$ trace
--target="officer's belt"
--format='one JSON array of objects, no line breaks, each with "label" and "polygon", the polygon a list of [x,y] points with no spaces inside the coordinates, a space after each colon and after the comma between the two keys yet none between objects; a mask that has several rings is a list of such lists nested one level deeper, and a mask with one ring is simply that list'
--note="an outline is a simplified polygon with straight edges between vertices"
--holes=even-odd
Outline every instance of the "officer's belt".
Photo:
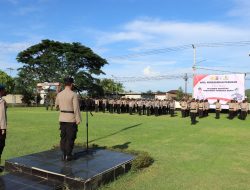
[{"label": "officer's belt", "polygon": [[62,113],[74,113],[74,111],[71,111],[61,110]]}]

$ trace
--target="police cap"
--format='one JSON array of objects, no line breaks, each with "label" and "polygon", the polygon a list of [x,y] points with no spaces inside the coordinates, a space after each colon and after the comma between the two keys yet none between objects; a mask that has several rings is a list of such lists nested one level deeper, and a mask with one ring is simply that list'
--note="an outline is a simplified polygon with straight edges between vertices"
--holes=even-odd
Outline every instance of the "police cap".
[{"label": "police cap", "polygon": [[73,84],[74,83],[74,79],[71,77],[68,77],[64,78],[64,83],[67,84]]}]

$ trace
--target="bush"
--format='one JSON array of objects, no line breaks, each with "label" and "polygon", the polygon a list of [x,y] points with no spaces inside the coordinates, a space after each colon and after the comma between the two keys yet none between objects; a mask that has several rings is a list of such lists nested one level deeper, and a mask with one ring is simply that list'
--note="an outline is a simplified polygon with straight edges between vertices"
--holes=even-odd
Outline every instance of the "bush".
[{"label": "bush", "polygon": [[139,152],[136,156],[135,160],[132,161],[132,171],[137,171],[150,166],[154,161],[154,159],[146,152]]}]

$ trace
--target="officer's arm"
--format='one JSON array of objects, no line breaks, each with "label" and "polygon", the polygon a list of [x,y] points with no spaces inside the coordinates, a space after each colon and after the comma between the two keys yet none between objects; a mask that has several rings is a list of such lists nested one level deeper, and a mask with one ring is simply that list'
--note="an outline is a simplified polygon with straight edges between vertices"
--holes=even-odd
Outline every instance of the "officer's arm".
[{"label": "officer's arm", "polygon": [[58,94],[55,101],[55,107],[58,112],[59,109],[59,99]]},{"label": "officer's arm", "polygon": [[82,120],[81,117],[80,109],[79,102],[77,95],[78,94],[74,94],[73,101],[73,106],[76,122],[76,124],[80,124],[81,120]]}]

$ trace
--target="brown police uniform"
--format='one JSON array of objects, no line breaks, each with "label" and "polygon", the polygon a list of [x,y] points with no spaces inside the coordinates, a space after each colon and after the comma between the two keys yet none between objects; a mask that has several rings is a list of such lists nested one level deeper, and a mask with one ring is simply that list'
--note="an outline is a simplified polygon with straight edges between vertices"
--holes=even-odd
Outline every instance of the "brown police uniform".
[{"label": "brown police uniform", "polygon": [[246,119],[249,107],[249,106],[247,101],[243,101],[241,104],[241,112],[240,117],[243,121],[244,120]]},{"label": "brown police uniform", "polygon": [[171,100],[169,105],[170,107],[170,113],[171,117],[174,117],[175,109],[175,101],[173,100]]},{"label": "brown police uniform", "polygon": [[60,144],[62,152],[63,152],[64,156],[71,156],[74,145],[74,142],[76,138],[77,130],[78,126],[77,126],[81,121],[81,116],[79,102],[77,95],[77,94],[68,88],[65,88],[64,90],[57,95],[56,102],[56,106],[58,106],[60,110],[59,120],[60,124],[61,136],[61,140]]},{"label": "brown police uniform", "polygon": [[[1,128],[0,133],[0,159],[2,154],[2,153],[5,146],[6,133],[7,125],[7,115],[6,113],[7,109],[7,105],[5,100],[0,97],[0,130]],[[2,130],[5,130],[4,134],[2,134]]]},{"label": "brown police uniform", "polygon": [[182,118],[186,117],[186,111],[188,107],[188,105],[186,101],[184,100],[182,101],[181,102],[181,108]]},{"label": "brown police uniform", "polygon": [[216,113],[216,119],[219,119],[220,118],[221,104],[218,102],[217,101],[215,105],[216,109],[215,107],[216,111],[215,109]]},{"label": "brown police uniform", "polygon": [[198,103],[193,100],[190,104],[190,112],[191,124],[196,124],[196,119],[198,108]]}]

